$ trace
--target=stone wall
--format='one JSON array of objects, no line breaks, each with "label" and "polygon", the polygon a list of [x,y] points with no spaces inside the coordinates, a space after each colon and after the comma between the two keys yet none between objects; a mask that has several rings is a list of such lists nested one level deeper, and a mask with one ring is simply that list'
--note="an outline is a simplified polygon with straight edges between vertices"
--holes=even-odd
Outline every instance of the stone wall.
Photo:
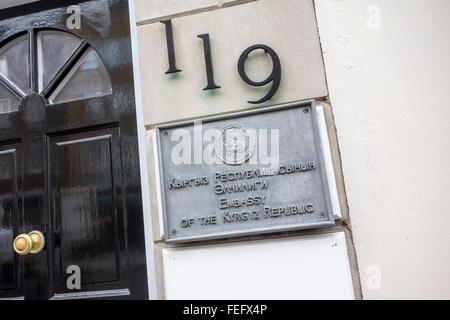
[{"label": "stone wall", "polygon": [[[248,298],[252,297],[282,299],[335,298],[347,299],[361,298],[359,279],[346,198],[332,108],[329,103],[326,78],[314,7],[312,0],[278,0],[232,1],[202,0],[178,1],[137,0],[135,4],[144,117],[147,134],[146,142],[149,173],[150,196],[158,298]],[[165,244],[164,239],[157,172],[158,166],[155,149],[155,125],[249,109],[304,100],[315,99],[325,115],[324,131],[328,138],[336,184],[336,197],[340,213],[333,228],[287,232],[198,242],[194,244]],[[249,46],[262,43],[273,48],[280,58],[283,73],[280,86],[273,99],[256,106],[246,102],[266,95],[269,85],[259,88],[246,85],[237,73],[237,62],[241,53]],[[207,92],[202,90],[206,84],[205,64],[202,41],[196,36],[209,32],[215,81],[222,89]],[[272,62],[268,55],[254,53],[247,62],[246,71],[251,79],[262,80],[272,71]],[[167,75],[168,61],[165,27],[159,20],[172,19],[176,65],[183,72]],[[257,266],[263,269],[252,271]]]}]

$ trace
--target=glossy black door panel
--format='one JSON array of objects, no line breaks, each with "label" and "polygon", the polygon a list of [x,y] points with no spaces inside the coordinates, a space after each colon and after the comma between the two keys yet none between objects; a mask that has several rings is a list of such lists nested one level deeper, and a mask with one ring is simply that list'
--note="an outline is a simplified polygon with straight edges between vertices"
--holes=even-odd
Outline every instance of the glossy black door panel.
[{"label": "glossy black door panel", "polygon": [[[146,259],[141,194],[129,17],[128,0],[60,0],[56,1],[40,1],[0,11],[0,157],[0,298],[23,296],[27,299],[105,298],[112,297],[143,299],[148,298]],[[26,233],[39,229],[45,236],[46,244],[42,252],[35,255],[18,256],[13,252],[12,241],[19,233]],[[68,277],[67,268],[73,264],[81,268],[81,290],[68,288],[66,282]],[[78,5],[81,11],[81,24],[79,29],[67,29],[67,19],[71,16],[67,12],[69,5]],[[4,53],[14,46],[17,53]],[[20,69],[21,74],[12,72]]]},{"label": "glossy black door panel", "polygon": [[19,198],[20,200],[19,187],[20,181],[19,176],[20,164],[19,166],[20,157],[19,152],[20,144],[8,144],[4,145],[0,144],[0,295],[4,297],[18,297],[23,295],[22,290],[22,259],[16,255],[12,249],[12,246],[15,235],[19,232],[22,221],[19,208]]},{"label": "glossy black door panel", "polygon": [[100,290],[126,286],[126,269],[121,267],[126,250],[123,226],[125,209],[123,205],[122,175],[119,136],[117,127],[107,129],[57,136],[49,138],[49,158],[51,162],[50,170],[51,182],[53,232],[56,238],[54,250],[55,282],[55,292],[67,292],[66,281],[68,275],[65,270],[71,265],[80,266],[82,290]]}]

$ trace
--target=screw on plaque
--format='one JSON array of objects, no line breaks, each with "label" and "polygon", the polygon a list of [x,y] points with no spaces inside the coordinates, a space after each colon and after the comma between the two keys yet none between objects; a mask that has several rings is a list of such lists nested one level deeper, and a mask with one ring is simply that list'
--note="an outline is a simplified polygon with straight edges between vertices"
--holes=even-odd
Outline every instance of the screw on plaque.
[{"label": "screw on plaque", "polygon": [[167,137],[168,136],[168,132],[166,130],[165,132],[164,130],[163,135]]},{"label": "screw on plaque", "polygon": [[173,228],[172,233],[174,236],[177,232],[177,230],[175,229],[174,230]]},{"label": "screw on plaque", "polygon": [[322,214],[321,212],[319,216],[322,218],[325,218],[326,217],[326,213],[322,212]]},{"label": "screw on plaque", "polygon": [[303,112],[305,113],[309,113],[309,108],[303,108]]}]

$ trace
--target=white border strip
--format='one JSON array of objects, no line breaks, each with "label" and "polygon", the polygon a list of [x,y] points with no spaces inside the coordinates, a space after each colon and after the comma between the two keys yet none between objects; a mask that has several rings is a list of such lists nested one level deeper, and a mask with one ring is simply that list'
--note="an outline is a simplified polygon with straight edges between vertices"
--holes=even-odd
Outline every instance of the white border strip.
[{"label": "white border strip", "polygon": [[136,22],[134,0],[129,0],[130,29],[132,49],[133,67],[135,93],[136,101],[136,109],[137,125],[139,149],[140,170],[141,178],[142,200],[143,207],[145,236],[147,268],[148,281],[149,299],[152,300],[157,300],[155,260],[154,257],[154,249],[151,214],[150,201],[150,193],[148,177],[148,172],[146,150],[146,130],[144,122],[140,72]]},{"label": "white border strip", "polygon": [[160,173],[160,168],[157,143],[156,135],[156,131],[152,131],[153,155],[154,155],[155,177],[156,181],[157,197],[158,209],[159,231],[159,239],[164,239],[164,223],[163,219],[162,200]]},{"label": "white border strip", "polygon": [[342,214],[340,208],[339,196],[338,195],[333,164],[331,154],[330,144],[328,136],[327,126],[326,125],[325,114],[323,106],[317,103],[316,107],[319,129],[323,154],[324,154],[324,159],[328,184],[330,191],[330,193],[333,211],[335,218],[342,218]]}]

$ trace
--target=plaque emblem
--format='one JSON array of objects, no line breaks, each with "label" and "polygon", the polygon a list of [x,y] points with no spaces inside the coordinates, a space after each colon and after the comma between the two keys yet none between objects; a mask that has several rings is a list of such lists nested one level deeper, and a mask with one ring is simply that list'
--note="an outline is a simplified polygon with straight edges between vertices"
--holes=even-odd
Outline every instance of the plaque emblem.
[{"label": "plaque emblem", "polygon": [[217,157],[226,164],[233,165],[239,165],[244,163],[251,157],[255,150],[255,144],[252,140],[248,132],[248,129],[241,125],[236,123],[231,123],[224,126],[220,131],[220,135],[215,145],[215,152]]}]

